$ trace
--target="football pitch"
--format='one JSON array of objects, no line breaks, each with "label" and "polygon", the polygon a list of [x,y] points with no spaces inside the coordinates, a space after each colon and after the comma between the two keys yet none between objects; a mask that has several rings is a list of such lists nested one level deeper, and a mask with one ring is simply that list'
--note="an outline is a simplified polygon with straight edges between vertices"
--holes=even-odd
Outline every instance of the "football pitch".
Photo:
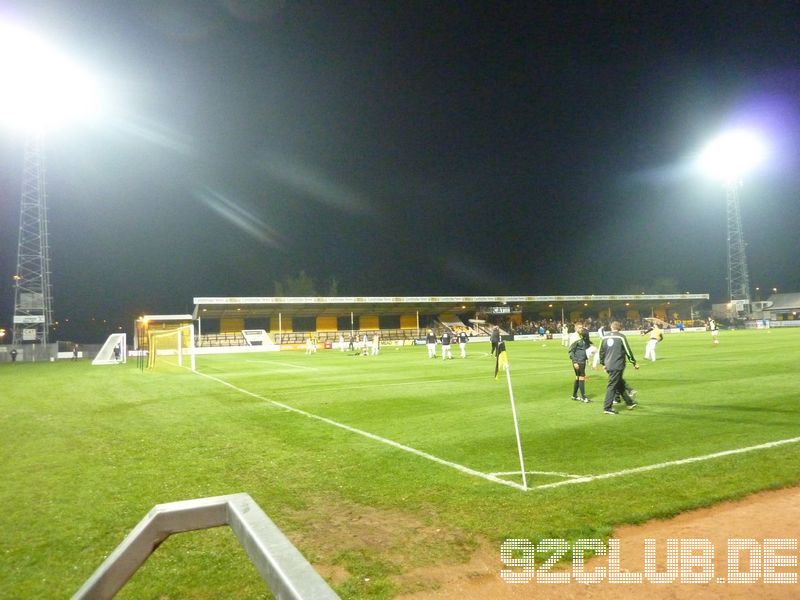
[{"label": "football pitch", "polygon": [[[496,379],[488,343],[469,343],[467,359],[428,359],[425,347],[384,347],[379,356],[364,357],[329,349],[309,356],[299,352],[198,356],[196,373],[167,364],[143,373],[134,364],[92,367],[89,362],[1,365],[0,434],[2,438],[0,536],[4,553],[0,598],[57,598],[72,595],[152,506],[176,500],[248,492],[344,598],[384,598],[429,588],[423,568],[464,563],[481,542],[498,546],[507,538],[594,538],[608,536],[615,525],[671,516],[684,510],[800,482],[800,397],[796,390],[796,359],[800,330],[723,331],[716,347],[707,333],[669,334],[658,347],[658,362],[643,361],[645,338],[628,336],[642,369],[625,373],[637,393],[638,408],[613,416],[602,414],[605,375],[591,370],[586,388],[592,404],[570,401],[574,373],[560,341],[507,343],[528,487],[523,488],[506,377]],[[118,596],[122,598],[268,598],[263,583],[228,529],[174,535],[156,551]]]}]

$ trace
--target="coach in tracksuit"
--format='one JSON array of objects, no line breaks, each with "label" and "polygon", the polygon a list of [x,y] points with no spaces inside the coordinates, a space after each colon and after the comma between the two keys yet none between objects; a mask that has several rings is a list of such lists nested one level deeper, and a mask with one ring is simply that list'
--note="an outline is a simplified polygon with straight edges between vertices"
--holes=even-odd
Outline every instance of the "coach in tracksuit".
[{"label": "coach in tracksuit", "polygon": [[608,374],[608,381],[604,405],[604,414],[617,414],[613,407],[615,394],[620,394],[629,409],[633,408],[637,405],[627,392],[623,375],[627,362],[632,363],[635,369],[639,368],[625,335],[620,333],[621,325],[619,321],[613,321],[610,326],[611,331],[602,341],[599,354],[600,362]]},{"label": "coach in tracksuit", "polygon": [[580,401],[587,403],[590,401],[585,392],[586,366],[587,358],[587,350],[591,345],[588,334],[585,330],[583,324],[577,323],[575,326],[575,334],[568,340],[570,343],[568,352],[575,374],[575,380],[573,384],[572,400]]}]

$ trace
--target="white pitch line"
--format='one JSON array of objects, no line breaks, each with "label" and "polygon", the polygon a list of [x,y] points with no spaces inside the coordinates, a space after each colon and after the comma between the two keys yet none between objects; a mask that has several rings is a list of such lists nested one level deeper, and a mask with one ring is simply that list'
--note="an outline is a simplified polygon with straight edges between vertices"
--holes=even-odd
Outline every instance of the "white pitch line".
[{"label": "white pitch line", "polygon": [[203,373],[199,371],[194,371],[195,374],[212,380],[228,387],[243,394],[253,397],[260,400],[266,400],[269,402],[273,402],[257,394],[236,386],[230,383],[216,377]]},{"label": "white pitch line", "polygon": [[783,445],[800,442],[800,437],[785,439],[758,445],[723,451],[711,454],[666,462],[626,469],[620,471],[571,479],[554,483],[544,484],[529,488],[530,489],[546,489],[575,484],[586,483],[597,480],[613,478],[635,473],[644,472],[679,465],[694,463],[732,455],[740,454],[758,450],[773,448]]},{"label": "white pitch line", "polygon": [[463,473],[520,490],[527,491],[522,485],[455,463],[439,458],[435,456],[366,431],[358,429],[342,423],[269,399],[234,385],[216,377],[196,371],[197,374],[222,384],[242,393],[259,399],[281,408],[328,424],[388,445],[393,447],[427,459],[437,463],[457,470]]},{"label": "white pitch line", "polygon": [[442,459],[427,453],[374,434],[284,404],[267,398],[234,385],[216,377],[197,371],[195,373],[245,394],[286,410],[312,418],[419,456],[467,474],[524,491],[555,488],[567,485],[587,483],[597,480],[612,478],[674,466],[709,460],[722,457],[777,447],[783,445],[800,442],[800,436],[737,449],[723,451],[711,454],[642,466],[604,474],[587,476],[577,476],[564,473],[525,471],[536,474],[555,475],[571,478],[563,481],[545,484],[526,488],[519,484],[503,479],[497,476],[519,474],[519,472],[495,473],[484,473],[456,463]]},{"label": "white pitch line", "polygon": [[[587,476],[583,475],[578,475],[560,472],[544,471],[536,471],[526,470],[526,474],[542,475],[551,476],[555,476],[569,478],[583,478]],[[490,475],[499,476],[503,476],[514,475],[521,476],[521,471],[511,471],[509,472],[498,472],[490,473]]]}]

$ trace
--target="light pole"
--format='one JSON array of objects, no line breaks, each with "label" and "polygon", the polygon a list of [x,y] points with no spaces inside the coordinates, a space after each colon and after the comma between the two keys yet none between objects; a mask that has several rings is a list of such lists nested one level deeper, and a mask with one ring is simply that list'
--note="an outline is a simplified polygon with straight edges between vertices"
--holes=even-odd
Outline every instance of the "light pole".
[{"label": "light pole", "polygon": [[15,284],[15,305],[13,323],[13,344],[19,346],[23,341],[47,345],[50,326],[53,321],[52,304],[52,290],[50,282],[50,260],[43,146],[41,133],[36,132],[28,136],[25,146],[16,272],[14,276]]},{"label": "light pole", "polygon": [[741,180],[728,182],[726,189],[727,225],[728,247],[727,257],[729,298],[732,306],[732,317],[741,318],[750,312],[750,293],[749,276],[746,259],[746,245],[744,239],[739,198],[739,191],[741,187]]},{"label": "light pole", "polygon": [[0,124],[4,129],[20,131],[26,137],[23,170],[17,262],[14,278],[15,302],[12,333],[14,346],[25,342],[46,345],[53,322],[50,253],[48,229],[44,147],[44,137],[47,132],[65,123],[91,116],[99,109],[99,97],[93,79],[81,68],[42,39],[10,22],[0,21],[0,79],[5,87],[0,97]]},{"label": "light pole", "polygon": [[741,215],[739,194],[742,184],[742,177],[760,164],[766,155],[766,146],[756,133],[745,130],[734,130],[723,134],[709,144],[700,156],[700,165],[707,174],[724,183],[726,191],[728,294],[732,318],[744,318],[750,311],[750,287]]}]

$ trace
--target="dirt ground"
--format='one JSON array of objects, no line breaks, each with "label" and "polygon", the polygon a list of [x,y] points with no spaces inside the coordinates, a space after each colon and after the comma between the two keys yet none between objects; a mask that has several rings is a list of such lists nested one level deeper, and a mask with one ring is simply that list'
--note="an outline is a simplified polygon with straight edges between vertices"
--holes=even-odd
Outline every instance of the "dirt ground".
[{"label": "dirt ground", "polygon": [[[568,584],[548,584],[535,581],[522,584],[508,584],[500,576],[502,566],[499,556],[499,548],[485,544],[474,553],[469,563],[459,566],[429,568],[413,574],[440,583],[435,592],[423,592],[402,596],[402,600],[496,599],[549,598],[559,599],[576,598],[604,599],[638,598],[677,599],[740,598],[777,599],[800,598],[800,570],[797,541],[800,536],[800,487],[758,493],[743,499],[685,513],[671,520],[658,520],[635,526],[625,526],[615,531],[613,537],[620,540],[620,572],[642,572],[644,563],[644,539],[654,539],[656,546],[656,572],[665,572],[667,539],[708,539],[714,548],[714,576],[708,584],[681,583],[682,575],[678,576],[676,584],[655,584],[646,580],[640,584],[610,584],[606,579],[601,583],[589,585],[577,583],[573,578]],[[784,539],[794,543],[794,548],[776,551],[785,565],[775,567],[775,573],[793,575],[794,583],[765,583],[763,567],[757,583],[742,584],[717,581],[728,574],[727,553],[728,540],[734,538],[753,539],[764,549],[764,540]],[[586,560],[585,573],[608,565],[608,558],[601,556]],[[739,572],[750,572],[750,554],[741,552]]]}]

